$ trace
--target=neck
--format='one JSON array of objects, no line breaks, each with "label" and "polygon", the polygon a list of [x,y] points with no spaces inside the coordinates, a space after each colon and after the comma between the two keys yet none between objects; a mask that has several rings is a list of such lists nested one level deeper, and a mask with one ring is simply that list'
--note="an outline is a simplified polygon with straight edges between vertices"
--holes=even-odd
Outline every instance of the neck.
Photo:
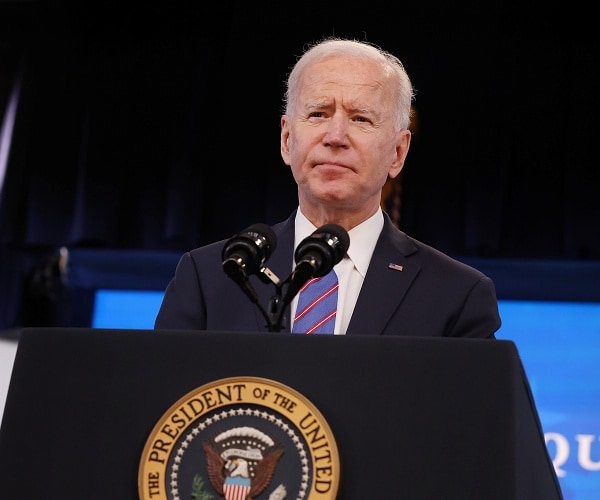
[{"label": "neck", "polygon": [[320,205],[318,206],[305,206],[300,203],[300,209],[304,215],[314,226],[318,228],[326,224],[336,224],[342,227],[347,231],[349,231],[371,217],[380,209],[379,204],[369,210],[361,210],[357,212],[352,212],[345,209],[337,209]]}]

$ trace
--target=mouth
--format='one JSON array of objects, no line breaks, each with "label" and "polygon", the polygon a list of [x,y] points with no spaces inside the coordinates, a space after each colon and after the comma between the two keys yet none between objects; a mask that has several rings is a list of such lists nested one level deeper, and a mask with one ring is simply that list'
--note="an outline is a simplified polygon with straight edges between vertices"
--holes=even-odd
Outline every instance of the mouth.
[{"label": "mouth", "polygon": [[344,164],[338,162],[334,162],[325,161],[314,164],[313,168],[318,168],[328,170],[337,170],[342,169],[346,170],[350,170],[352,169],[348,166]]}]

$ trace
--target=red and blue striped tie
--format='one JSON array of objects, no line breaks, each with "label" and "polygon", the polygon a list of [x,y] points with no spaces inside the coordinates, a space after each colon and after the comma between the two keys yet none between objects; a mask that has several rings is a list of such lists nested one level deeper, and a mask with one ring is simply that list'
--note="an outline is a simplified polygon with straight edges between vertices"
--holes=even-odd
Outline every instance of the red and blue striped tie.
[{"label": "red and blue striped tie", "polygon": [[337,276],[332,269],[327,275],[309,280],[300,291],[292,333],[321,334],[333,334],[335,324],[337,307],[338,289],[339,285]]}]

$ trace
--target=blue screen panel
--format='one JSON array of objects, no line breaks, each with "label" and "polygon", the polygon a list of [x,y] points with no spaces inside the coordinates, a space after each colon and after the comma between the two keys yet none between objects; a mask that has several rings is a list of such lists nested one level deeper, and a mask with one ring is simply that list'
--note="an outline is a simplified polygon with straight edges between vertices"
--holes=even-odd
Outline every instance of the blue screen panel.
[{"label": "blue screen panel", "polygon": [[96,290],[91,326],[94,328],[153,329],[155,319],[164,295],[164,291]]},{"label": "blue screen panel", "polygon": [[496,337],[514,341],[518,349],[530,383],[546,439],[548,450],[552,459],[566,500],[600,500],[600,303],[539,302],[535,301],[513,301],[501,300],[499,304],[503,324]]}]

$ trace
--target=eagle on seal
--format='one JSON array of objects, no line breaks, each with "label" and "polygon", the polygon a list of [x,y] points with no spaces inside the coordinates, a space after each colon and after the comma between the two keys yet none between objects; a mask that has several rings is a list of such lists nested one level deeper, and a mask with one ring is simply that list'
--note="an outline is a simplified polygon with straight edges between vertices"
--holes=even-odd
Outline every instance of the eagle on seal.
[{"label": "eagle on seal", "polygon": [[256,464],[253,477],[250,475],[247,462],[244,460],[225,460],[211,443],[203,441],[202,445],[206,454],[208,475],[209,480],[214,490],[223,498],[227,499],[225,484],[228,479],[236,477],[247,479],[250,484],[245,500],[252,500],[262,493],[271,481],[277,464],[284,451],[282,447],[274,448],[260,460]]}]

